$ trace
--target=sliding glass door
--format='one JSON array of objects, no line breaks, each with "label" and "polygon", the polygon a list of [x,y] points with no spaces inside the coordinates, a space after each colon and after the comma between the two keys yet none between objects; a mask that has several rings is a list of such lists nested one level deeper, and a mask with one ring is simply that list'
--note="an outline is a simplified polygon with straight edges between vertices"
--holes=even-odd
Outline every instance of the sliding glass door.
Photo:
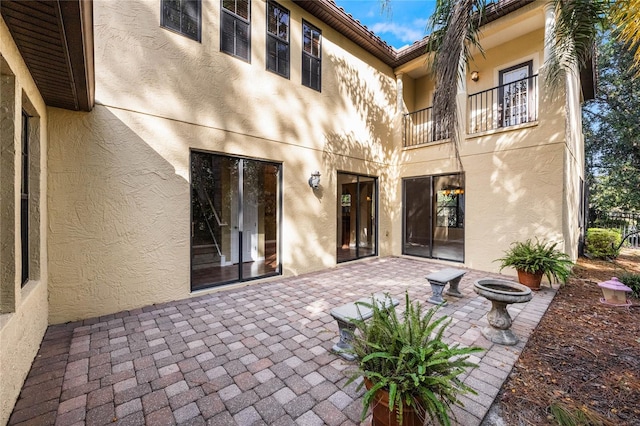
[{"label": "sliding glass door", "polygon": [[338,172],[337,227],[337,261],[340,262],[358,259],[364,257],[377,255],[377,178]]},{"label": "sliding glass door", "polygon": [[464,258],[464,217],[465,205],[464,174],[451,174],[450,175],[428,176],[403,179],[403,254],[463,262]]},{"label": "sliding glass door", "polygon": [[191,158],[191,286],[193,290],[270,275],[279,274],[281,269],[278,254],[280,195],[280,165],[263,161],[192,151]]}]

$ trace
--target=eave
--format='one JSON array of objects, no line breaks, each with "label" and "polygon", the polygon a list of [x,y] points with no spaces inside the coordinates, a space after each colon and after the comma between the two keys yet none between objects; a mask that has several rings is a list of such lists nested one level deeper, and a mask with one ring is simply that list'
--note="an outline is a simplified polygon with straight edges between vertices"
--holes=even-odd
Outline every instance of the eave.
[{"label": "eave", "polygon": [[[292,0],[299,6],[357,44],[390,67],[395,68],[425,54],[428,42],[428,36],[402,49],[396,50],[383,41],[365,26],[348,14],[332,0]],[[536,0],[502,0],[491,4],[487,8],[482,24],[487,24]]]},{"label": "eave", "polygon": [[93,18],[93,0],[33,0],[29,1],[9,0],[2,0],[0,10],[3,18],[39,90],[47,105],[72,110],[90,111],[93,107],[95,87],[94,75]]}]

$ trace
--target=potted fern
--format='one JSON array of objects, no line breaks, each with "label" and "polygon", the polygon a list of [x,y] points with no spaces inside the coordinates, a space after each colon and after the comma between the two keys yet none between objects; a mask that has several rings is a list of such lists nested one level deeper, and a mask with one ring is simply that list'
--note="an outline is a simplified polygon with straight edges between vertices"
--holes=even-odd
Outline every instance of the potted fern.
[{"label": "potted fern", "polygon": [[473,389],[463,383],[459,377],[467,368],[478,366],[468,360],[469,355],[483,349],[475,347],[461,347],[457,344],[449,345],[443,341],[443,333],[452,320],[446,316],[435,318],[437,307],[431,308],[424,315],[419,302],[412,303],[406,293],[406,310],[397,314],[395,306],[386,309],[379,303],[362,304],[374,312],[368,321],[354,320],[356,328],[353,338],[353,352],[357,357],[357,368],[347,382],[347,386],[359,377],[364,378],[358,387],[366,386],[363,402],[362,420],[371,406],[373,415],[372,426],[387,425],[424,425],[426,418],[444,425],[450,425],[450,414],[452,405],[463,405],[456,396],[467,393],[476,393]]},{"label": "potted fern", "polygon": [[558,243],[551,243],[545,240],[540,240],[536,237],[535,241],[529,239],[512,243],[509,249],[504,252],[504,256],[495,260],[501,263],[500,271],[507,267],[512,267],[517,271],[519,282],[529,287],[533,290],[539,290],[542,278],[544,275],[548,280],[551,286],[553,282],[567,283],[566,282],[570,275],[573,264],[568,255],[556,248]]}]

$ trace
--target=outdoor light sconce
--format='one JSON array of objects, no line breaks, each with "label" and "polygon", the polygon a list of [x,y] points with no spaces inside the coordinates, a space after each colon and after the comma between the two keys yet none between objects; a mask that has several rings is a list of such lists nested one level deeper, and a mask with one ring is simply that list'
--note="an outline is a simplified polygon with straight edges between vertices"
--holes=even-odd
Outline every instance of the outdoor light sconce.
[{"label": "outdoor light sconce", "polygon": [[475,82],[477,82],[479,79],[479,72],[477,71],[472,71],[471,74],[471,80]]},{"label": "outdoor light sconce", "polygon": [[320,184],[320,177],[321,175],[319,171],[317,171],[313,173],[312,172],[311,176],[308,181],[309,186],[313,189],[315,189],[319,188]]}]

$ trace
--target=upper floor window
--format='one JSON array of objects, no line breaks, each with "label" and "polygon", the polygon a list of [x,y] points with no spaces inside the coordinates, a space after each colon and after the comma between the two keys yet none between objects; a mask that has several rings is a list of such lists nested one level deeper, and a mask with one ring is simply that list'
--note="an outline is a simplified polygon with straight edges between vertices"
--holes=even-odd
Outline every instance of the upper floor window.
[{"label": "upper floor window", "polygon": [[321,30],[303,20],[303,44],[302,67],[302,84],[318,91],[321,91]]},{"label": "upper floor window", "polygon": [[175,31],[197,41],[200,41],[201,27],[201,0],[162,0],[161,26]]},{"label": "upper floor window", "polygon": [[527,62],[500,71],[499,74],[501,113],[501,126],[504,127],[526,123],[531,121],[532,103],[532,86],[533,82],[530,77],[532,76],[532,61]]},{"label": "upper floor window", "polygon": [[250,57],[250,4],[249,0],[222,0],[221,29],[221,51],[225,52],[242,59],[249,61]]},{"label": "upper floor window", "polygon": [[498,86],[469,95],[468,100],[469,133],[473,134],[529,123],[535,123],[538,119],[538,75],[533,74],[533,62],[529,61],[503,69],[498,71],[499,81]]},{"label": "upper floor window", "polygon": [[21,179],[21,193],[20,216],[21,242],[21,282],[23,286],[29,281],[29,261],[30,259],[29,252],[29,167],[30,163],[29,158],[29,116],[23,110],[22,115],[21,152],[21,166],[22,170]]},{"label": "upper floor window", "polygon": [[289,76],[290,52],[289,42],[290,12],[277,3],[270,1],[267,6],[267,69],[288,78]]}]

